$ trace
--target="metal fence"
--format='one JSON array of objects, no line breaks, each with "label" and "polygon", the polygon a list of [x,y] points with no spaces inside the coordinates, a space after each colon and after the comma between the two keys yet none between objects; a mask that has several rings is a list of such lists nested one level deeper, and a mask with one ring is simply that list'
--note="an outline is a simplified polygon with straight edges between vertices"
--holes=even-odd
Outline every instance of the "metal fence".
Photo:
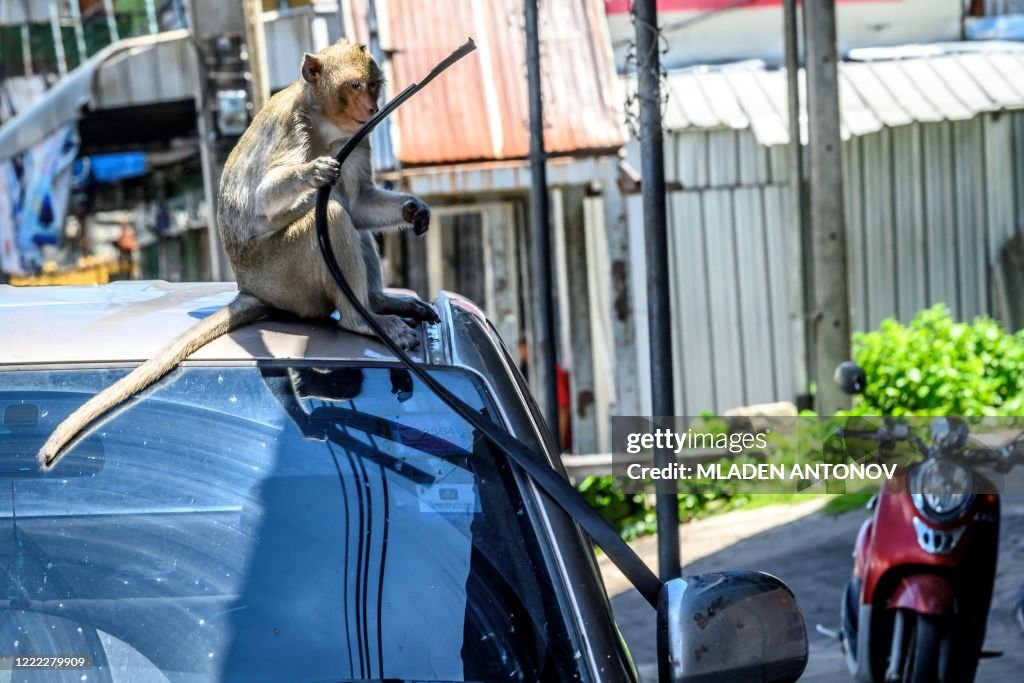
[{"label": "metal fence", "polygon": [[[676,401],[679,414],[720,413],[735,406],[794,399],[802,389],[799,328],[792,285],[795,256],[789,212],[785,147],[760,147],[749,129],[677,132],[666,139],[667,176],[678,187],[669,196],[674,335]],[[1024,228],[1024,112],[987,114],[963,121],[913,124],[847,140],[844,153],[853,329],[872,330],[887,316],[907,321],[920,309],[944,301],[959,319],[996,314],[991,273],[1002,247],[1015,231]],[[643,229],[638,196],[628,206],[632,234],[642,238]],[[638,345],[647,348],[646,323],[640,319]],[[645,288],[639,286],[637,308],[646,311]],[[648,372],[641,362],[641,385]]]},{"label": "metal fence", "polygon": [[845,152],[851,291],[855,330],[874,328],[887,317],[909,320],[920,308],[943,301],[958,319],[970,320],[979,315],[996,315],[991,272],[1003,246],[1016,230],[1024,228],[1024,114],[1018,113],[984,115],[965,121],[919,124],[891,129],[847,142]]}]

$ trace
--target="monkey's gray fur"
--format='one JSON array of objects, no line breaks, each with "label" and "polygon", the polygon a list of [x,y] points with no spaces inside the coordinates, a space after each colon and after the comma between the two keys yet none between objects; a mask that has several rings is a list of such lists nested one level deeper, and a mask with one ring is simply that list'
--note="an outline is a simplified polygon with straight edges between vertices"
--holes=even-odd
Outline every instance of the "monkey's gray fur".
[{"label": "monkey's gray fur", "polygon": [[305,318],[327,318],[337,309],[342,329],[370,336],[374,334],[338,289],[323,263],[315,234],[315,198],[317,188],[327,183],[333,185],[328,212],[333,251],[359,301],[370,308],[390,337],[406,349],[417,345],[417,337],[403,318],[437,323],[435,309],[415,297],[386,295],[374,233],[411,227],[421,235],[429,226],[430,208],[411,195],[384,190],[373,185],[369,141],[360,143],[342,168],[331,155],[376,112],[382,72],[363,46],[343,40],[303,59],[302,78],[270,99],[240,139],[224,166],[218,198],[218,222],[221,239],[235,273],[240,293],[231,304],[194,325],[155,356],[81,406],[59,425],[38,453],[39,466],[48,471],[59,461],[67,444],[108,411],[155,382],[202,346],[231,330],[264,317],[277,308]]}]

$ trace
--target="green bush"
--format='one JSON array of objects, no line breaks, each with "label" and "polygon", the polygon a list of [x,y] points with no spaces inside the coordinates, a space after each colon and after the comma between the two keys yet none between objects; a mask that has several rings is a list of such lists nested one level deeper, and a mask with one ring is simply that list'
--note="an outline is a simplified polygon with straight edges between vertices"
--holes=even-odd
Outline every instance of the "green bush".
[{"label": "green bush", "polygon": [[907,327],[892,319],[883,322],[879,330],[854,335],[854,357],[864,370],[868,380],[867,390],[853,411],[860,414],[989,416],[1024,414],[1024,331],[1009,335],[991,318],[978,318],[971,324],[954,322],[948,308],[941,304],[920,312]]},{"label": "green bush", "polygon": [[[578,483],[577,488],[584,497],[620,534],[627,541],[654,533],[656,529],[656,515],[652,497],[642,493],[623,493],[620,482],[611,476],[590,476]],[[730,494],[711,492],[692,493],[681,493],[678,497],[680,520],[686,522],[715,513],[743,506],[750,502],[753,497],[748,494]]]},{"label": "green bush", "polygon": [[654,532],[656,528],[655,514],[654,509],[646,507],[644,494],[624,493],[616,480],[610,476],[588,476],[578,483],[577,488],[590,505],[597,509],[603,518],[616,529],[626,541]]},{"label": "green bush", "polygon": [[[1024,331],[1008,335],[995,320],[980,317],[970,324],[954,322],[948,308],[942,304],[921,311],[907,327],[892,319],[884,321],[877,331],[856,334],[853,339],[854,359],[863,367],[868,380],[868,388],[849,415],[937,416],[952,415],[971,417],[996,416],[1024,416]],[[652,533],[657,529],[651,496],[624,493],[616,480],[608,476],[587,478],[577,485],[582,495],[628,540]],[[679,494],[680,519],[685,521],[752,504],[801,500],[801,495],[730,494],[724,490]],[[797,438],[791,435],[771,435],[770,440],[784,462],[809,461],[836,427],[835,420],[823,421]],[[861,505],[873,491],[852,493],[832,499],[828,507],[833,514]],[[713,432],[727,428],[724,422],[707,421],[704,426]]]}]

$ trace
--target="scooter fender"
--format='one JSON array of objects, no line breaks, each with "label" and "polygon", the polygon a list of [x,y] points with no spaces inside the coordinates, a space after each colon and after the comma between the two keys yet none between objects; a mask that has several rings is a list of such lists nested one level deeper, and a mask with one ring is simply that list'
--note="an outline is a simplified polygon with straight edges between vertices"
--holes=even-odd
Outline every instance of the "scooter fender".
[{"label": "scooter fender", "polygon": [[853,554],[854,564],[853,574],[859,579],[863,580],[865,568],[867,565],[867,554],[873,527],[874,518],[871,517],[864,521],[858,533]]},{"label": "scooter fender", "polygon": [[917,574],[902,578],[886,605],[890,609],[904,608],[919,613],[935,615],[941,615],[951,612],[954,598],[954,589],[952,583],[944,577],[934,574]]}]

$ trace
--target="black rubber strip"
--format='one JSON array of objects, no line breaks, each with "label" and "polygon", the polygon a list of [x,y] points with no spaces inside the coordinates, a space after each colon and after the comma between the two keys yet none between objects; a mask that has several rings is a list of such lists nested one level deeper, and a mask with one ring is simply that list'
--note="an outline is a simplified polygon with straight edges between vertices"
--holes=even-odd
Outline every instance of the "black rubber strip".
[{"label": "black rubber strip", "polygon": [[[326,185],[318,189],[315,218],[318,241],[324,260],[334,280],[356,310],[387,347],[443,401],[528,474],[532,480],[575,520],[652,606],[656,608],[662,585],[661,581],[619,535],[579,493],[546,462],[495,422],[475,410],[447,389],[421,366],[410,358],[386,333],[373,316],[357,298],[345,278],[332,251],[327,223],[327,210],[332,186]],[[343,146],[335,158],[341,164],[379,122],[448,67],[475,49],[472,38],[431,71],[426,78],[407,87],[361,127]]]}]

